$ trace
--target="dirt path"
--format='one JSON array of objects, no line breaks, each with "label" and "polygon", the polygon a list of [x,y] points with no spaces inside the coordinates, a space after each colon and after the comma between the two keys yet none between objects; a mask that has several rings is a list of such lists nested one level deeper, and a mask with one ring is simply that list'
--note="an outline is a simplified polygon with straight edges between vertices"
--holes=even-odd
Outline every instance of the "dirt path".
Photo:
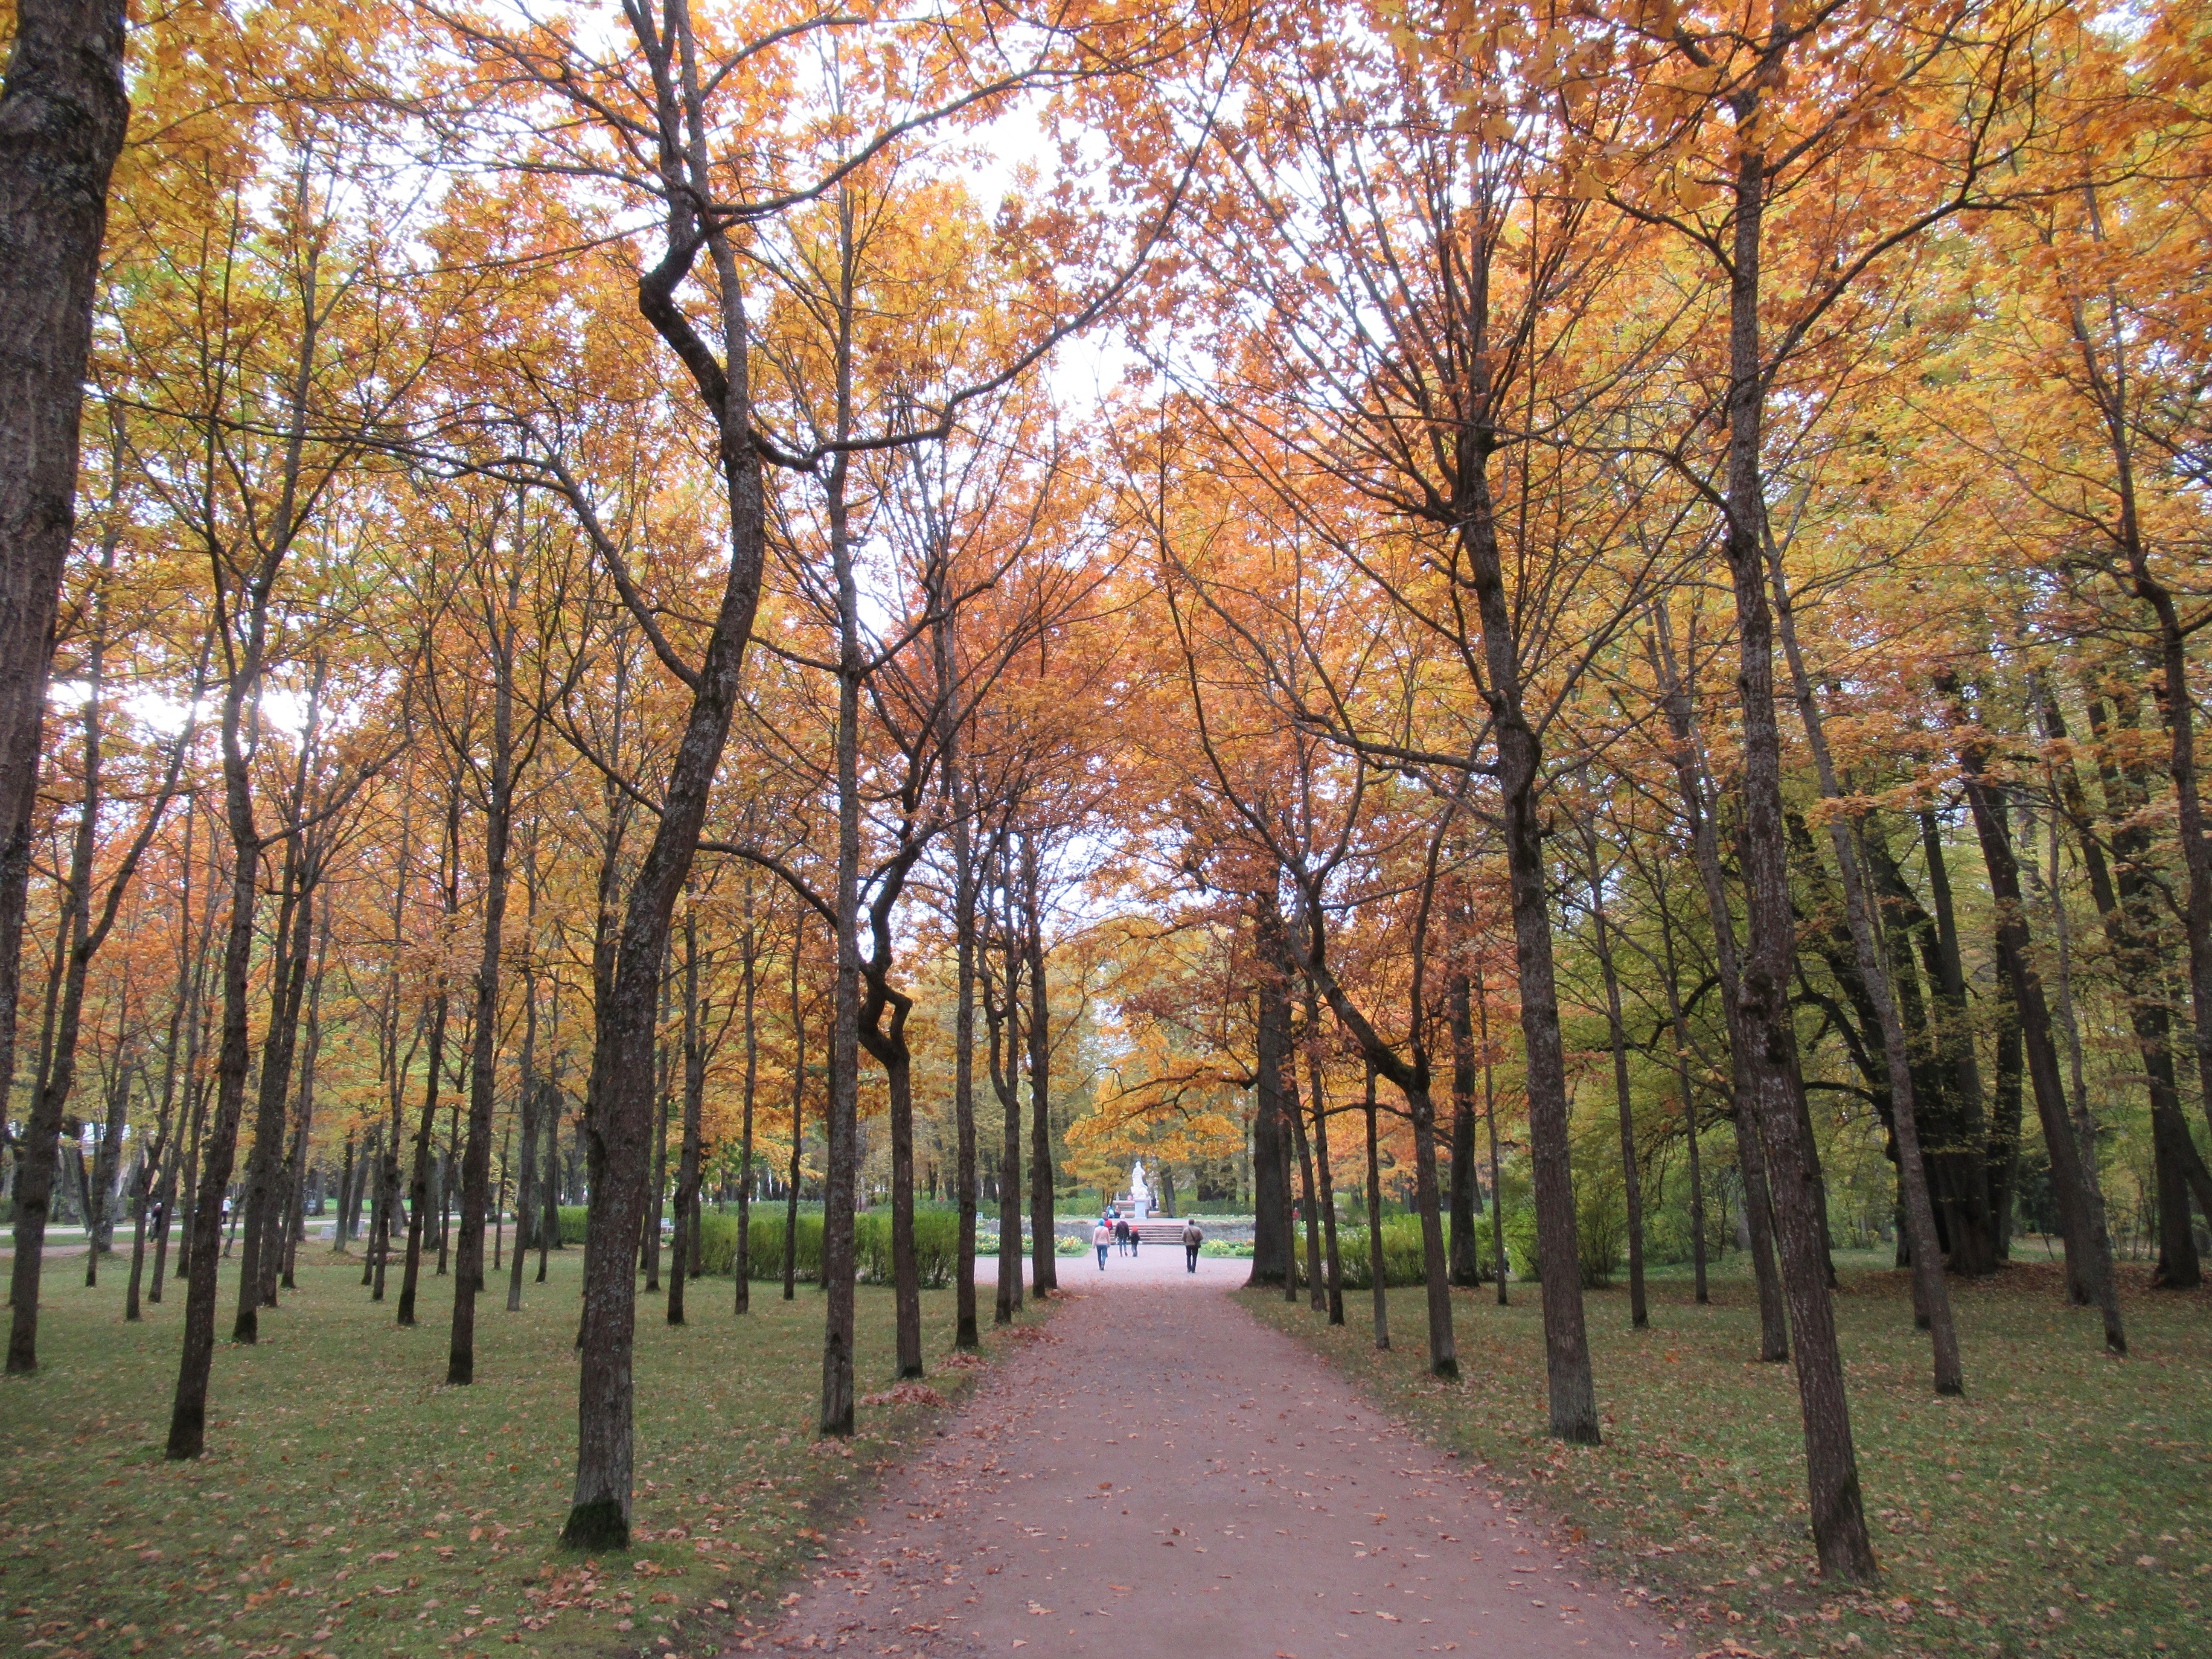
[{"label": "dirt path", "polygon": [[1027,1351],[1007,1359],[831,1550],[773,1632],[745,1640],[739,1650],[890,1653],[936,1659],[1026,1650],[1045,1659],[1379,1659],[1443,1652],[1538,1659],[1680,1653],[1679,1637],[1589,1577],[1532,1521],[1513,1516],[1466,1474],[1373,1411],[1325,1364],[1228,1299],[1246,1264],[1208,1260],[1187,1276],[1180,1251],[1159,1247],[1136,1259],[1063,1261],[1062,1284],[1079,1298],[1060,1310]]}]

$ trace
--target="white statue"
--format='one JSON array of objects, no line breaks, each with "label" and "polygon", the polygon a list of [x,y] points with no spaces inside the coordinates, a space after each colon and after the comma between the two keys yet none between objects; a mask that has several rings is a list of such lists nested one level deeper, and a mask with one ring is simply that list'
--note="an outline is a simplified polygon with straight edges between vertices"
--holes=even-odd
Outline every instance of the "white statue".
[{"label": "white statue", "polygon": [[1152,1210],[1152,1191],[1146,1180],[1142,1159],[1139,1158],[1133,1164],[1130,1185],[1130,1194],[1139,1218],[1148,1216]]}]

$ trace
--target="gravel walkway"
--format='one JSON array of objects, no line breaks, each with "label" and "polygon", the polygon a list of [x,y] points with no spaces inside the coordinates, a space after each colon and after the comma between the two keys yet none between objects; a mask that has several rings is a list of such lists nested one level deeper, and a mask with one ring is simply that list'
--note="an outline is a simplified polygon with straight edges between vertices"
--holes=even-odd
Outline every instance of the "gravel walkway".
[{"label": "gravel walkway", "polygon": [[736,1652],[842,1651],[945,1658],[1024,1650],[1042,1659],[1367,1659],[1449,1652],[1534,1658],[1679,1655],[1680,1638],[1589,1575],[1533,1517],[1512,1515],[1475,1480],[1367,1407],[1347,1382],[1293,1340],[1255,1321],[1225,1295],[1248,1272],[1238,1260],[1205,1261],[1188,1276],[1180,1250],[1158,1247],[1134,1258],[1064,1260],[1061,1281],[1073,1297],[1020,1353],[1008,1357],[830,1551],[772,1631],[742,1641]]}]

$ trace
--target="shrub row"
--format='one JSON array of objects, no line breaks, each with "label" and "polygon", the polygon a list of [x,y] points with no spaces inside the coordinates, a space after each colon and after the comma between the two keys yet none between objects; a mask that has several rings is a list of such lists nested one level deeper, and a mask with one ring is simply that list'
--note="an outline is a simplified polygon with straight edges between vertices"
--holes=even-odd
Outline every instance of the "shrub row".
[{"label": "shrub row", "polygon": [[[939,1208],[917,1211],[915,1221],[917,1264],[922,1285],[936,1289],[951,1284],[955,1271],[957,1240],[957,1213]],[[1622,1246],[1622,1224],[1608,1224],[1609,1213],[1598,1205],[1586,1205],[1579,1224],[1580,1277],[1587,1288],[1610,1283]],[[1408,1286],[1424,1283],[1420,1224],[1417,1216],[1385,1217],[1382,1224],[1385,1285]],[[891,1283],[890,1218],[885,1211],[870,1211],[856,1216],[855,1252],[859,1275],[865,1282]],[[781,1206],[755,1210],[750,1218],[750,1271],[754,1279],[781,1279],[786,1219]],[[702,1252],[706,1273],[724,1276],[734,1271],[737,1221],[734,1212],[711,1210],[702,1217]],[[1534,1210],[1522,1206],[1508,1209],[1505,1224],[1508,1258],[1517,1278],[1531,1281],[1539,1276]],[[1372,1287],[1364,1219],[1347,1216],[1339,1223],[1339,1252],[1346,1290]],[[798,1218],[797,1273],[803,1281],[819,1281],[823,1217],[802,1211]],[[559,1212],[562,1243],[578,1246],[584,1241],[587,1211],[584,1206],[561,1206]],[[1477,1220],[1477,1255],[1486,1276],[1495,1270],[1490,1217]],[[1056,1254],[1079,1256],[1087,1248],[1082,1240],[1061,1238],[1056,1242]],[[978,1239],[978,1256],[996,1254],[996,1237],[984,1234]],[[1297,1247],[1303,1262],[1304,1226],[1299,1226]]]}]

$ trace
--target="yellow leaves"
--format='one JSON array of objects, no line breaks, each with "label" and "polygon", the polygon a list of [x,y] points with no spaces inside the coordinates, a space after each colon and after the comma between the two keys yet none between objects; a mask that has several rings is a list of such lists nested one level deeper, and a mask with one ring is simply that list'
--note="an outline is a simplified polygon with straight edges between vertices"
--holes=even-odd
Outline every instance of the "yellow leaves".
[{"label": "yellow leaves", "polygon": [[1695,179],[1677,175],[1672,182],[1672,192],[1675,204],[1684,213],[1694,216],[1701,212],[1713,202],[1720,192],[1712,185]]}]

